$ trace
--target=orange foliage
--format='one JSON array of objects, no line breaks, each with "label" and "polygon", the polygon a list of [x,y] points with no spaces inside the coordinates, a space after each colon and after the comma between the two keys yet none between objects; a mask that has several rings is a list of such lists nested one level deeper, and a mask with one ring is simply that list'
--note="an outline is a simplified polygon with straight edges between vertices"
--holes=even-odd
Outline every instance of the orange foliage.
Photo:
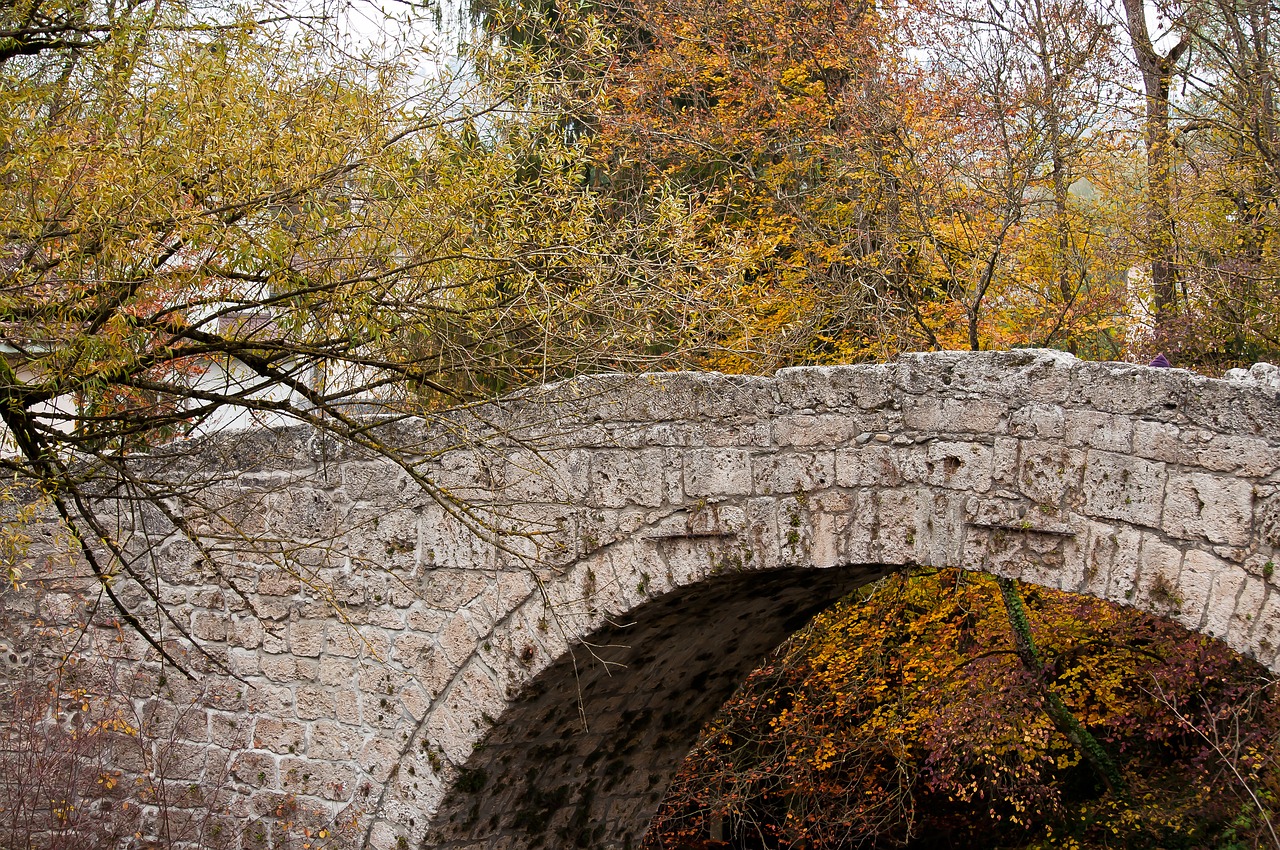
[{"label": "orange foliage", "polygon": [[743,318],[711,365],[726,369],[766,368],[799,360],[852,362],[883,357],[901,349],[907,328],[894,302],[893,271],[885,264],[895,198],[888,140],[901,124],[899,82],[887,43],[896,26],[885,11],[861,2],[798,0],[729,0],[723,3],[640,0],[619,14],[636,48],[612,68],[596,146],[598,157],[609,165],[613,192],[639,192],[658,175],[686,188],[708,211],[703,237],[712,242],[737,241],[744,270],[721,284]]},{"label": "orange foliage", "polygon": [[[1172,709],[1204,729],[1229,717],[1242,723],[1236,749],[1259,784],[1274,783],[1280,775],[1267,747],[1280,729],[1274,693],[1258,691],[1262,670],[1214,641],[1164,621],[1095,600],[1029,587],[1023,589],[1045,663],[1039,682],[1018,663],[999,592],[990,577],[944,571],[912,578],[895,576],[822,615],[759,670],[713,723],[683,769],[652,828],[648,846],[658,849],[705,834],[705,818],[719,816],[731,825],[737,847],[834,848],[948,840],[992,846],[1059,846],[1067,837],[1081,846],[1201,847],[1260,826],[1238,783],[1223,782],[1223,761]],[[1111,798],[1041,708],[1041,682],[1055,688],[1083,723],[1121,761],[1131,788],[1128,799]]]},{"label": "orange foliage", "polygon": [[[796,362],[857,362],[922,348],[985,348],[1032,344],[1114,356],[1123,348],[1126,329],[1122,261],[1107,239],[1100,203],[1068,190],[1085,173],[1101,184],[1115,152],[1091,123],[1103,105],[1089,95],[1106,61],[1070,53],[1035,66],[1030,34],[1051,30],[1042,40],[1082,40],[1077,50],[1109,55],[1106,27],[1075,0],[1039,4],[1035,18],[987,20],[985,36],[972,35],[979,22],[963,0],[918,1],[897,6],[806,0],[637,0],[612,11],[627,50],[610,65],[593,145],[609,191],[626,197],[659,182],[683,188],[705,212],[702,237],[711,244],[733,243],[735,265],[717,270],[722,302],[732,304],[741,320],[708,365],[729,370],[761,370]],[[1014,39],[1002,27],[1025,30]],[[1065,49],[1045,41],[1043,51]]]}]

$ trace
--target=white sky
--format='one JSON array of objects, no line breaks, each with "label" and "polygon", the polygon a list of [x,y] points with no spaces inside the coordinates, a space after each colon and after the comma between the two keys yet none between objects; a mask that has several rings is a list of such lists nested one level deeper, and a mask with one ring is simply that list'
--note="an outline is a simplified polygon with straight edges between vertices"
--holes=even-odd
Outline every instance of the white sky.
[{"label": "white sky", "polygon": [[458,70],[458,45],[471,35],[465,0],[264,0],[268,8],[293,19],[299,30],[309,27],[321,29],[323,37],[352,56],[388,57],[407,54],[419,63],[418,74],[424,77],[437,77],[443,69]]}]

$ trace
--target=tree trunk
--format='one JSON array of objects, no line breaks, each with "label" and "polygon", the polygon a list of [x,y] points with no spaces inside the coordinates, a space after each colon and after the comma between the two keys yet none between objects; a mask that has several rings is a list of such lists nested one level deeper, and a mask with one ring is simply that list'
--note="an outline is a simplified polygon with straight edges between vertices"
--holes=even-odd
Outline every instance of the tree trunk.
[{"label": "tree trunk", "polygon": [[1190,42],[1185,36],[1165,55],[1159,55],[1152,42],[1146,22],[1144,0],[1123,0],[1131,43],[1143,80],[1145,99],[1144,125],[1147,162],[1148,202],[1146,217],[1146,239],[1150,253],[1152,284],[1154,289],[1157,334],[1164,330],[1176,306],[1177,281],[1176,240],[1172,207],[1173,149],[1170,125],[1170,92],[1173,69]]}]

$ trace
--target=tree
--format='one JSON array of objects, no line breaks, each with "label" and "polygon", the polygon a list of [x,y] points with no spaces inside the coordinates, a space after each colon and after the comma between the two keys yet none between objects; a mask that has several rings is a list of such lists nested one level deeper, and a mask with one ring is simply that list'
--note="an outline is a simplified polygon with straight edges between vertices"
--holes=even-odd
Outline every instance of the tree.
[{"label": "tree", "polygon": [[1153,345],[1176,352],[1182,363],[1216,370],[1273,356],[1278,341],[1273,233],[1276,184],[1274,83],[1276,35],[1270,8],[1254,3],[1220,3],[1210,0],[1153,5],[1127,0],[1124,14],[1143,93],[1142,129],[1146,151],[1144,220],[1140,228],[1141,260],[1150,264],[1154,323]]},{"label": "tree", "polygon": [[909,249],[915,286],[935,296],[921,299],[913,315],[921,339],[933,346],[974,349],[1026,344],[1067,348],[1085,355],[1117,353],[1108,332],[1121,323],[1117,262],[1108,249],[1103,206],[1090,190],[1114,167],[1115,154],[1107,140],[1112,105],[1108,85],[1112,69],[1112,39],[1100,11],[1086,3],[1017,1],[1002,3],[937,2],[916,4],[911,22],[928,108],[898,138],[904,206],[900,240]]},{"label": "tree", "polygon": [[1145,241],[1149,252],[1157,326],[1167,320],[1175,306],[1177,283],[1176,233],[1172,205],[1173,183],[1175,176],[1171,127],[1171,86],[1175,69],[1190,43],[1190,38],[1184,35],[1163,55],[1157,50],[1147,24],[1147,8],[1144,0],[1124,0],[1125,17],[1134,54],[1142,80],[1144,95],[1143,127],[1146,149],[1147,204]]},{"label": "tree", "polygon": [[164,654],[152,627],[140,622],[120,592],[123,582],[150,595],[141,564],[106,520],[122,512],[159,511],[217,566],[217,556],[193,526],[201,483],[150,476],[129,456],[240,425],[304,423],[397,463],[445,505],[466,516],[467,508],[418,473],[411,456],[379,439],[367,419],[416,415],[584,370],[681,364],[692,339],[653,340],[652,316],[697,308],[695,286],[673,303],[664,296],[698,258],[684,232],[685,207],[651,197],[606,215],[575,177],[577,147],[558,132],[555,68],[546,63],[492,62],[486,77],[425,77],[403,55],[352,59],[319,29],[239,11],[200,12],[180,6],[21,5],[3,9],[13,50],[0,56],[0,80],[7,102],[0,121],[0,213],[4,220],[0,318],[6,354],[0,362],[0,410],[10,447],[0,466],[52,502],[112,603]]},{"label": "tree", "polygon": [[900,350],[1035,344],[1114,354],[1120,344],[1109,333],[1121,323],[1120,264],[1108,245],[1101,204],[1072,187],[1115,166],[1105,126],[1111,104],[1107,84],[1114,56],[1109,28],[1097,9],[1071,2],[921,3],[892,8],[748,0],[727,4],[649,0],[613,8],[630,36],[606,80],[607,105],[598,118],[597,157],[607,192],[643,191],[647,180],[674,179],[708,203],[707,245],[734,242],[746,263],[741,279],[727,280],[724,297],[738,303],[743,322],[715,367],[748,370],[798,362],[843,362],[887,357]]},{"label": "tree", "polygon": [[1174,103],[1170,131],[1170,168],[1174,169],[1180,306],[1181,315],[1166,317],[1163,333],[1182,349],[1183,359],[1211,368],[1246,364],[1273,356],[1278,347],[1275,226],[1277,172],[1274,88],[1277,36],[1271,10],[1255,3],[1229,4],[1207,1],[1180,5],[1169,13],[1185,47],[1178,69],[1182,96]]},{"label": "tree", "polygon": [[797,362],[852,362],[886,356],[900,349],[905,319],[896,289],[905,282],[893,253],[894,218],[901,199],[894,183],[892,139],[904,123],[896,107],[914,100],[901,87],[894,11],[860,3],[817,3],[806,0],[737,0],[727,3],[644,0],[608,7],[628,47],[609,69],[594,149],[605,191],[616,197],[638,196],[660,181],[673,180],[706,205],[701,235],[708,246],[727,246],[735,264],[716,272],[723,300],[733,304],[741,318],[709,365],[728,370],[762,370]]}]

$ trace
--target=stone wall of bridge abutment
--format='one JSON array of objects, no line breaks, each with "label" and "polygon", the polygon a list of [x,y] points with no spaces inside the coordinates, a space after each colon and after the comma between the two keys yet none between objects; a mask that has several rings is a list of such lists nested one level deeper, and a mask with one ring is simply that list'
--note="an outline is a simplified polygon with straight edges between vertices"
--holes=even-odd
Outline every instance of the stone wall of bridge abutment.
[{"label": "stone wall of bridge abutment", "polygon": [[[912,355],[886,365],[784,370],[771,378],[694,374],[588,377],[441,419],[384,424],[381,438],[415,453],[434,493],[384,459],[298,431],[242,433],[147,462],[179,481],[204,480],[187,514],[216,555],[214,564],[152,517],[146,550],[159,575],[158,598],[236,678],[208,674],[202,727],[183,734],[192,745],[222,744],[231,767],[226,783],[239,813],[264,812],[285,793],[318,810],[359,812],[371,846],[506,847],[633,847],[697,730],[759,659],[815,611],[887,571],[918,564],[976,569],[1142,608],[1214,636],[1275,670],[1280,649],[1280,580],[1273,577],[1280,523],[1280,403],[1271,387],[1211,380],[1182,371],[1084,362],[1053,352]],[[2,597],[12,622],[74,603],[72,587]],[[120,664],[158,670],[139,640],[128,637]],[[146,595],[121,586],[144,611]]]}]

